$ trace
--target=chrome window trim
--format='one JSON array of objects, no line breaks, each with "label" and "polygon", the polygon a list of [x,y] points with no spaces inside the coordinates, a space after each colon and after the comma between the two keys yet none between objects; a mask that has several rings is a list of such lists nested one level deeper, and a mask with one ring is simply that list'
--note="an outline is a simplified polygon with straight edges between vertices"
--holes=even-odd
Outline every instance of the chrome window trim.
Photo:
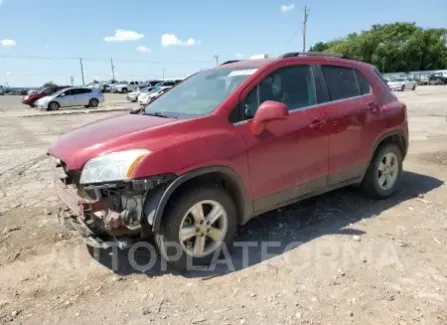
[{"label": "chrome window trim", "polygon": [[[325,105],[327,105],[335,103],[335,104],[343,102],[349,100],[358,99],[372,95],[371,94],[371,90],[368,94],[360,95],[341,99],[333,101],[330,101],[313,105],[297,108],[289,109],[289,115],[300,111],[312,109],[317,108],[319,108]],[[253,119],[254,118],[250,118],[250,119],[234,123],[232,124],[235,125],[239,125],[247,123]]]}]

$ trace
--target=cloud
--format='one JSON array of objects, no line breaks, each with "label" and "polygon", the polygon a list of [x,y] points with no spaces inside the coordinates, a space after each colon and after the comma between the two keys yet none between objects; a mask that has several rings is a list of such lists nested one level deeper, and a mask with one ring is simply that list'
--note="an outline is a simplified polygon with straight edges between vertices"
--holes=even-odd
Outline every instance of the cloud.
[{"label": "cloud", "polygon": [[8,39],[2,39],[4,40],[0,40],[0,45],[6,47],[16,46],[17,44],[18,43],[14,40]]},{"label": "cloud", "polygon": [[151,49],[147,47],[143,46],[139,46],[135,49],[138,51],[143,53],[147,53],[151,52]]},{"label": "cloud", "polygon": [[137,32],[129,30],[117,29],[114,36],[106,36],[103,41],[110,42],[117,42],[132,41],[136,41],[142,39],[146,35]]},{"label": "cloud", "polygon": [[[12,73],[10,72],[6,72],[6,76],[11,76]],[[1,4],[2,3],[0,3],[0,4]],[[0,1],[1,2],[1,0]]]},{"label": "cloud", "polygon": [[161,36],[161,44],[163,47],[176,46],[192,46],[200,44],[200,41],[197,40],[193,38],[190,38],[185,41],[180,40],[175,34],[172,34],[166,33]]},{"label": "cloud", "polygon": [[289,12],[295,9],[295,4],[291,4],[289,5],[281,5],[280,7],[281,11],[285,13],[285,12]]},{"label": "cloud", "polygon": [[241,58],[245,57],[245,55],[240,53],[236,53],[235,57],[236,55],[236,58]]},{"label": "cloud", "polygon": [[50,45],[49,47],[49,44],[47,44],[43,47],[46,49],[49,49]]}]

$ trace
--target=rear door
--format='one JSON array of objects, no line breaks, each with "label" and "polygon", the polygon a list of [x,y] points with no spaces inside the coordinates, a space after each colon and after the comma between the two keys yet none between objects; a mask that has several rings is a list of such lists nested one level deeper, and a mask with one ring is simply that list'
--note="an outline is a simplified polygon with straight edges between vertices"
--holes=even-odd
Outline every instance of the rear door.
[{"label": "rear door", "polygon": [[357,69],[347,66],[332,65],[320,65],[325,85],[324,89],[327,93],[327,110],[328,118],[327,120],[330,134],[329,141],[329,169],[328,184],[329,186],[344,182],[348,182],[362,176],[365,170],[368,158],[367,153],[368,146],[365,146],[367,136],[365,133],[369,107],[372,101],[372,90],[367,80]]},{"label": "rear door", "polygon": [[92,89],[85,88],[81,88],[76,90],[78,91],[74,97],[74,103],[73,105],[79,106],[83,106],[88,105],[90,99],[90,95],[92,91]]}]

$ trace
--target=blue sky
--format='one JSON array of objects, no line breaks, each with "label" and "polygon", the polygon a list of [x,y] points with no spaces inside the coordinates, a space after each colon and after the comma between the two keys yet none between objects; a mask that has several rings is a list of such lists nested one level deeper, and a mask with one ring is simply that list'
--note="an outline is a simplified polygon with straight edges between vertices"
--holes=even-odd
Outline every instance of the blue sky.
[{"label": "blue sky", "polygon": [[[218,54],[220,61],[242,56],[265,53],[275,56],[288,51],[300,50],[302,46],[301,25],[304,4],[311,8],[308,20],[307,44],[311,45],[318,41],[325,41],[344,36],[348,33],[367,29],[373,24],[401,21],[413,21],[425,27],[447,27],[447,0],[380,0],[346,1],[314,0],[307,2],[292,0],[232,0],[218,1],[192,0],[188,1],[160,0],[119,1],[115,0],[0,0],[0,83],[12,86],[37,86],[49,80],[60,83],[68,83],[73,75],[76,84],[81,84],[81,77],[79,60],[70,58],[84,57],[84,67],[87,83],[96,77],[107,79],[111,78],[110,57],[114,58],[117,79],[129,79],[144,80],[155,78],[166,77],[180,77],[214,65],[214,54]],[[27,57],[27,59],[7,58],[12,56]],[[57,59],[38,59],[34,57],[52,57]]]}]

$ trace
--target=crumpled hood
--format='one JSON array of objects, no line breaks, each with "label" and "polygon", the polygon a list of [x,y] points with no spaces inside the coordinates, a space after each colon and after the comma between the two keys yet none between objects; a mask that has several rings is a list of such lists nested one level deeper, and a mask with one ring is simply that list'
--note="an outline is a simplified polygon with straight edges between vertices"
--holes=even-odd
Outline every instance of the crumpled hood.
[{"label": "crumpled hood", "polygon": [[89,159],[108,152],[131,149],[145,149],[141,147],[142,140],[147,143],[151,132],[155,131],[159,127],[168,124],[178,122],[173,118],[164,118],[145,115],[133,114],[126,114],[107,118],[80,127],[70,132],[63,135],[54,142],[49,150],[49,154],[61,160],[66,164],[68,169],[81,169]]}]

